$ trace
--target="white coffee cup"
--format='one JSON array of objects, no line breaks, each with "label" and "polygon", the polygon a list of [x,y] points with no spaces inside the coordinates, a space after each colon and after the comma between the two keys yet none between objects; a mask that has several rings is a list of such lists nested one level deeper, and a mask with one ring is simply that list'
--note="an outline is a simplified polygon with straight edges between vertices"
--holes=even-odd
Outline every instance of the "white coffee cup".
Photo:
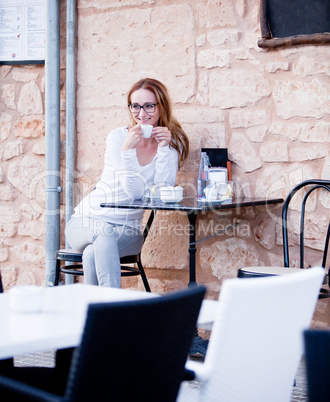
[{"label": "white coffee cup", "polygon": [[141,127],[143,133],[143,137],[146,138],[150,138],[152,133],[153,126],[151,125],[142,124]]},{"label": "white coffee cup", "polygon": [[9,291],[10,299],[10,305],[12,310],[18,313],[40,313],[43,308],[44,288],[31,285],[24,285],[20,286],[16,286],[12,287]]}]

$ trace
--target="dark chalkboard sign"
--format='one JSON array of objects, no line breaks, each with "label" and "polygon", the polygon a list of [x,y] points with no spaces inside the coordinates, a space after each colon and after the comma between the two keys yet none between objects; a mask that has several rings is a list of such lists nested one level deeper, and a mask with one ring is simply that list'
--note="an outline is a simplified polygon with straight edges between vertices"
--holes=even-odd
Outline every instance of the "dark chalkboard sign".
[{"label": "dark chalkboard sign", "polygon": [[274,47],[287,45],[313,43],[318,44],[330,43],[330,0],[261,0],[260,7],[260,19],[262,38],[258,43],[259,47]]}]

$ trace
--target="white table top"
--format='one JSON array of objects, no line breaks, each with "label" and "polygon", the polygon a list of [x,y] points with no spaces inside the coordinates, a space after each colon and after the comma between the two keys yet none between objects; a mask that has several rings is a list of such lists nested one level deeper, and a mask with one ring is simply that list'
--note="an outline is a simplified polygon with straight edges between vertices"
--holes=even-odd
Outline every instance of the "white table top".
[{"label": "white table top", "polygon": [[[156,294],[146,292],[102,287],[80,284],[69,285],[45,288],[44,297],[44,306],[42,312],[31,314],[14,312],[10,307],[10,292],[0,294],[0,359],[6,358],[22,354],[77,346],[79,344],[84,326],[88,303],[98,302],[121,301],[157,297]],[[208,326],[213,320],[216,302],[204,300],[198,321],[198,326]]]}]

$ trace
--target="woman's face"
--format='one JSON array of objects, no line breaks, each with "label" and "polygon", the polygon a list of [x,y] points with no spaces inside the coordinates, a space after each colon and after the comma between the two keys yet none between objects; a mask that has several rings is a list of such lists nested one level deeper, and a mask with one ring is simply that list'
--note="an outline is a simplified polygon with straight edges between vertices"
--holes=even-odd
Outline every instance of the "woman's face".
[{"label": "woman's face", "polygon": [[[135,121],[139,124],[147,124],[157,126],[160,116],[159,106],[157,103],[156,97],[154,93],[146,89],[141,88],[132,93],[131,98],[131,104],[137,105],[141,106],[139,112],[132,112],[132,108],[131,111],[132,115]],[[155,110],[153,112],[147,111],[147,112],[141,107],[144,106],[146,110],[154,108],[152,105],[156,105],[154,107]]]}]

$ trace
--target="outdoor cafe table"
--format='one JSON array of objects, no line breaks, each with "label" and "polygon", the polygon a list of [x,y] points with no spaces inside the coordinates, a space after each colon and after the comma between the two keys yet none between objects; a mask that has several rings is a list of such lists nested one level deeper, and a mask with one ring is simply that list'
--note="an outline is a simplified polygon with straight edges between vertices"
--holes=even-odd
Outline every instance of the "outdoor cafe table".
[{"label": "outdoor cafe table", "polygon": [[[244,198],[236,198],[220,202],[201,202],[194,198],[185,198],[179,203],[165,203],[159,200],[152,200],[148,199],[140,200],[135,200],[128,202],[111,202],[101,203],[100,206],[106,208],[142,209],[151,211],[147,224],[147,231],[150,227],[155,215],[156,211],[160,210],[186,212],[189,222],[189,246],[188,250],[189,254],[189,281],[188,286],[196,284],[196,264],[195,260],[196,248],[196,244],[206,239],[200,239],[196,241],[196,221],[198,215],[211,211],[217,211],[221,210],[225,211],[230,209],[238,210],[239,208],[264,205],[263,206],[274,204],[284,203],[282,198],[274,198],[270,199],[264,198]],[[215,236],[220,233],[214,233]]]},{"label": "outdoor cafe table", "polygon": [[[155,294],[147,292],[79,284],[74,284],[65,286],[48,287],[44,289],[44,299],[43,308],[40,313],[18,313],[13,311],[10,306],[10,291],[0,294],[0,321],[1,325],[0,338],[0,360],[23,354],[75,347],[79,345],[84,327],[88,303],[115,302],[161,297]],[[204,300],[198,319],[198,326],[205,326],[212,323],[216,307],[213,301]]]}]

